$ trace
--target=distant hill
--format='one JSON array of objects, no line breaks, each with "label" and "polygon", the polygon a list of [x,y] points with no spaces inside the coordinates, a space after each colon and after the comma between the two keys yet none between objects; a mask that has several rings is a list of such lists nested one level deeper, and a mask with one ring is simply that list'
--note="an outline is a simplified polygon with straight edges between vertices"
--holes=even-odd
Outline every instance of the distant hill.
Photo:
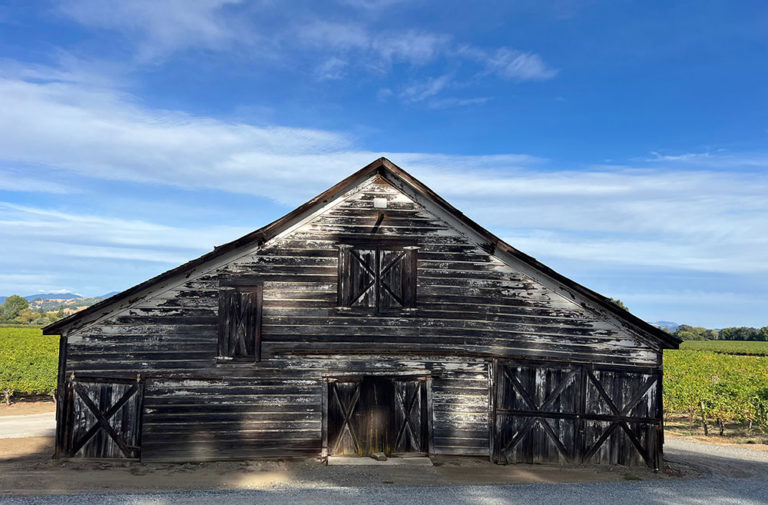
[{"label": "distant hill", "polygon": [[[63,293],[43,293],[25,296],[23,298],[30,302],[37,300],[44,299],[60,299],[64,300],[66,299],[83,298],[83,296],[81,295],[69,292]],[[4,304],[4,303],[8,296],[0,296],[0,304]]]},{"label": "distant hill", "polygon": [[667,321],[659,321],[655,322],[649,323],[658,328],[665,329],[671,332],[675,332],[680,325],[678,323]]},{"label": "distant hill", "polygon": [[[100,296],[94,297],[86,297],[73,293],[67,292],[65,293],[43,293],[25,296],[24,297],[29,303],[30,309],[36,312],[40,311],[47,312],[57,312],[62,309],[66,314],[77,312],[117,293],[113,292]],[[0,304],[4,303],[8,296],[0,296]]]},{"label": "distant hill", "polygon": [[69,292],[64,293],[45,293],[26,296],[24,297],[29,303],[36,300],[47,299],[66,299],[83,298],[83,296],[81,295]]}]

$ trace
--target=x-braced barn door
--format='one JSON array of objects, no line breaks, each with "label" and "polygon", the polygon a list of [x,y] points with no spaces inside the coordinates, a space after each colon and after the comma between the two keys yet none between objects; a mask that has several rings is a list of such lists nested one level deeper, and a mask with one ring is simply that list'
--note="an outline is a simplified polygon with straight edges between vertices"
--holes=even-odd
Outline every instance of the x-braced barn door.
[{"label": "x-braced barn door", "polygon": [[368,456],[380,452],[388,455],[399,454],[426,453],[428,449],[428,429],[426,391],[426,381],[422,380],[379,377],[366,377],[357,379],[333,380],[328,383],[326,431],[327,449],[329,455],[345,455]]},{"label": "x-braced barn door", "polygon": [[586,463],[631,465],[646,464],[658,470],[661,460],[662,431],[661,418],[662,414],[661,397],[661,375],[659,371],[633,372],[611,369],[594,369],[584,368],[584,450],[583,459]]},{"label": "x-braced barn door", "polygon": [[107,458],[140,458],[140,427],[143,390],[143,383],[137,376],[137,380],[95,379],[72,379],[67,383],[65,425],[59,442],[62,454],[68,457]]},{"label": "x-braced barn door", "polygon": [[498,463],[588,463],[629,465],[644,464],[658,469],[661,455],[661,388],[659,371],[547,363],[537,364],[500,361],[495,366],[495,398],[494,461]]},{"label": "x-braced barn door", "polygon": [[392,452],[396,454],[415,453],[426,454],[428,450],[428,429],[429,429],[426,394],[427,390],[427,380],[394,380],[394,423],[393,427],[394,441],[392,445]]},{"label": "x-braced barn door", "polygon": [[494,441],[494,462],[499,463],[571,463],[577,458],[576,450],[579,371],[571,367],[553,366],[520,366],[507,362],[500,362],[496,368],[496,429]]}]

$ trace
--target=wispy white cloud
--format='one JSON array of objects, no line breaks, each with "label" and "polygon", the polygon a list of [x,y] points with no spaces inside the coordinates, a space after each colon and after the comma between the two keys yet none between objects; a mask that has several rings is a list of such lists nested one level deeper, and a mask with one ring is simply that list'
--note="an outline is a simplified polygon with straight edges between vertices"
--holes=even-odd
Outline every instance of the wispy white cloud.
[{"label": "wispy white cloud", "polygon": [[0,167],[0,190],[4,191],[21,192],[63,194],[79,192],[74,188],[69,185],[50,180],[44,177],[30,177],[20,170],[4,169]]},{"label": "wispy white cloud", "polygon": [[643,161],[651,162],[656,164],[675,163],[681,166],[687,166],[695,168],[711,168],[715,169],[724,168],[735,168],[744,169],[757,168],[762,169],[768,166],[768,154],[761,152],[748,152],[734,153],[724,149],[717,149],[711,151],[678,153],[674,154],[661,154],[656,152],[652,152],[650,157],[642,158]]},{"label": "wispy white cloud", "polygon": [[489,51],[481,48],[465,45],[457,49],[457,54],[473,60],[483,65],[485,69],[483,74],[494,74],[506,79],[521,81],[536,80],[547,80],[556,76],[558,71],[549,65],[537,54],[504,47]]},{"label": "wispy white cloud", "polygon": [[[274,126],[256,126],[178,112],[146,108],[127,94],[107,88],[92,88],[55,81],[0,79],[0,162],[9,167],[16,162],[96,179],[119,180],[251,194],[292,206],[306,200],[382,154],[399,163],[471,216],[533,256],[574,258],[580,261],[732,273],[768,270],[768,170],[727,170],[729,160],[752,160],[751,167],[759,166],[760,155],[720,157],[718,170],[710,166],[696,169],[690,160],[666,159],[633,166],[601,165],[575,171],[553,169],[554,162],[528,155],[515,154],[480,156],[415,153],[380,153],[359,148],[353,138],[342,132]],[[45,245],[72,255],[135,258],[163,262],[179,259],[198,246],[231,239],[243,230],[223,229],[214,237],[187,230],[177,231],[152,223],[90,218],[31,208],[5,207],[1,234],[28,233],[28,239],[48,240]],[[412,91],[413,99],[429,99],[444,82]],[[83,239],[103,235],[105,240],[94,245],[65,237],[68,232]],[[170,253],[163,244],[178,243],[183,250]],[[26,177],[36,178],[33,168]]]},{"label": "wispy white cloud", "polygon": [[419,102],[436,95],[451,84],[452,77],[449,73],[435,78],[429,78],[423,81],[411,83],[402,90],[399,95],[402,100],[407,103],[412,103]]},{"label": "wispy white cloud", "polygon": [[34,264],[34,255],[46,255],[48,251],[55,251],[58,257],[103,258],[176,264],[189,260],[217,243],[226,242],[249,231],[235,227],[199,227],[181,228],[143,221],[66,212],[37,207],[23,206],[0,201],[0,235],[14,237],[13,242],[4,244],[4,256],[23,258],[25,263]]},{"label": "wispy white cloud", "polygon": [[361,9],[372,11],[376,11],[391,8],[395,6],[409,3],[413,3],[408,0],[340,0],[339,3]]},{"label": "wispy white cloud", "polygon": [[334,59],[346,61],[353,59],[359,65],[378,71],[386,71],[395,63],[405,63],[413,65],[423,65],[429,63],[442,54],[450,38],[445,35],[415,30],[402,30],[390,31],[384,36],[372,30],[367,26],[358,22],[334,22],[320,19],[309,22],[295,31],[299,33],[298,41],[317,50],[333,51]]},{"label": "wispy white cloud", "polygon": [[315,69],[316,77],[320,80],[337,80],[345,77],[345,71],[348,66],[348,61],[337,57],[331,57],[323,62]]},{"label": "wispy white cloud", "polygon": [[[518,81],[544,80],[552,78],[558,73],[538,54],[505,47],[481,48],[455,41],[451,35],[413,26],[385,27],[373,17],[338,13],[334,16],[308,9],[299,16],[286,17],[270,2],[246,3],[241,0],[137,0],[130,2],[107,3],[96,0],[59,0],[58,9],[63,15],[90,28],[115,32],[128,47],[134,48],[139,63],[160,64],[179,51],[220,51],[263,64],[284,65],[284,61],[296,61],[295,68],[305,71],[319,81],[342,80],[355,72],[393,76],[397,64],[420,69],[422,82],[433,85],[440,83],[448,73],[460,73],[468,84],[480,78],[494,77]],[[394,6],[400,0],[349,0],[348,5],[370,13]],[[434,109],[479,104],[480,98],[445,98],[428,104]],[[419,92],[412,93],[413,82],[401,93],[406,103],[420,102]],[[14,76],[25,79],[35,70],[29,66],[25,70],[29,74]],[[67,75],[61,75],[62,82],[70,82]]]},{"label": "wispy white cloud", "polygon": [[218,50],[229,48],[236,42],[253,42],[253,33],[227,8],[240,4],[243,0],[133,0],[126,2],[104,2],[97,0],[62,0],[59,4],[60,12],[82,24],[97,28],[121,32],[137,40],[140,60],[151,61],[163,58],[176,51],[193,48]]},{"label": "wispy white cloud", "polygon": [[473,97],[467,98],[447,97],[445,98],[437,99],[430,101],[429,106],[435,109],[440,109],[456,107],[464,107],[484,104],[493,99],[490,97]]}]

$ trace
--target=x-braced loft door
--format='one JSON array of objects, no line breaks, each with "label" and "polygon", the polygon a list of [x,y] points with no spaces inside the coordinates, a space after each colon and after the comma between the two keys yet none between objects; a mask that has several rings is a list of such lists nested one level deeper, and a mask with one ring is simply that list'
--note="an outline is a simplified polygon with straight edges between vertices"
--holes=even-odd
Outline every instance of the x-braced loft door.
[{"label": "x-braced loft door", "polygon": [[428,453],[427,380],[376,377],[329,381],[328,388],[326,433],[328,455],[347,455],[368,456],[381,452],[387,455],[422,453]]},{"label": "x-braced loft door", "polygon": [[71,379],[66,386],[66,405],[63,428],[60,432],[59,448],[61,454],[67,457],[105,458],[140,458],[140,426],[143,390],[143,383],[139,380],[125,380]]},{"label": "x-braced loft door", "polygon": [[495,421],[493,458],[496,463],[586,463],[631,465],[644,464],[658,469],[661,453],[661,394],[660,373],[655,370],[631,370],[616,368],[546,363],[538,364],[498,361],[495,367]]}]

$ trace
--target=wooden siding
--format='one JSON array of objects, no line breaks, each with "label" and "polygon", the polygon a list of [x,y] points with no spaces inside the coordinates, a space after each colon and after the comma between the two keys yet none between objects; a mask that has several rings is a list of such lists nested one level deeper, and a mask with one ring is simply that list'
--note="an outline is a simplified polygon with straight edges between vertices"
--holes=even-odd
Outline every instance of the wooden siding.
[{"label": "wooden siding", "polygon": [[[102,322],[70,334],[69,369],[108,372],[114,370],[151,370],[157,373],[194,373],[215,364],[219,282],[235,278],[240,284],[264,283],[262,350],[264,357],[292,354],[368,353],[373,345],[381,353],[455,353],[478,356],[517,357],[612,364],[658,365],[659,351],[608,324],[573,302],[553,293],[488,254],[388,184],[373,181],[305,225],[218,270],[205,273]],[[352,238],[360,239],[375,226],[379,210],[372,207],[373,197],[388,198],[386,217],[376,231],[390,238],[408,239],[419,246],[417,273],[417,310],[399,315],[366,315],[337,308],[338,245]]]},{"label": "wooden siding", "polygon": [[299,359],[262,361],[257,367],[237,365],[226,370],[226,376],[194,379],[159,378],[146,381],[142,442],[142,458],[148,460],[193,460],[289,456],[318,456],[322,446],[322,412],[324,384],[328,377],[339,378],[375,375],[402,377],[432,377],[434,444],[431,452],[438,454],[459,454],[488,455],[488,423],[489,416],[487,363],[482,360],[462,360],[451,358],[436,362],[427,356],[406,360],[386,359],[376,356],[312,356]]},{"label": "wooden siding", "polygon": [[[553,292],[494,257],[411,198],[377,177],[352,191],[308,221],[223,266],[197,274],[118,313],[67,333],[66,377],[71,373],[104,377],[134,377],[138,372],[146,379],[142,458],[209,459],[320,453],[324,375],[333,370],[360,374],[384,370],[394,373],[428,371],[432,376],[434,453],[489,455],[489,361],[495,357],[613,365],[660,366],[660,348],[633,336],[580,305]],[[363,239],[383,238],[418,247],[416,309],[396,314],[374,314],[337,307],[339,245]],[[219,288],[224,285],[253,286],[263,284],[260,363],[217,364]],[[373,209],[373,198],[386,198],[387,209]]]}]

